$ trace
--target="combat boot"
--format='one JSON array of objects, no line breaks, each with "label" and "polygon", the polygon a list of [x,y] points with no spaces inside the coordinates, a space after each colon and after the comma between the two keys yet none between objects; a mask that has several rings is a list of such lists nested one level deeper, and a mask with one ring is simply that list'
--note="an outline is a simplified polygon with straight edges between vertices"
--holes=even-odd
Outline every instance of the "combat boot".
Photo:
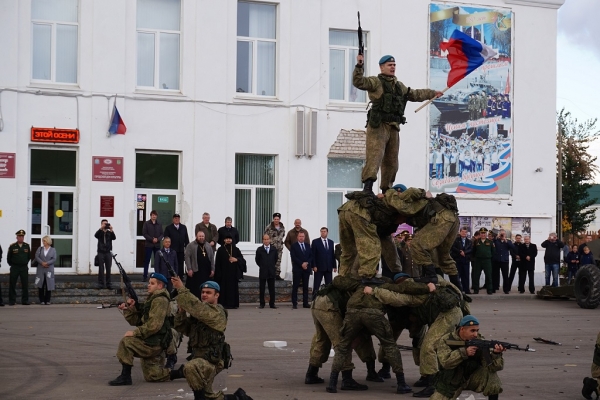
[{"label": "combat boot", "polygon": [[435,391],[433,375],[430,375],[426,377],[427,381],[427,386],[422,390],[413,394],[413,397],[422,398],[428,398],[432,396]]},{"label": "combat boot", "polygon": [[384,379],[380,376],[378,374],[375,369],[375,362],[374,360],[372,361],[368,361],[366,364],[368,373],[367,374],[366,379],[367,381],[378,382],[384,382]]},{"label": "combat boot", "polygon": [[341,390],[347,390],[360,391],[367,390],[369,386],[360,384],[353,379],[352,376],[352,370],[348,370],[346,371],[342,371],[342,379]]},{"label": "combat boot", "polygon": [[382,378],[387,379],[391,379],[390,368],[390,364],[386,362],[383,362],[382,365],[381,369],[378,371],[378,375]]},{"label": "combat boot", "polygon": [[177,355],[175,354],[171,354],[173,355],[167,355],[167,360],[165,366],[166,369],[170,369],[172,370],[177,362]]},{"label": "combat boot", "polygon": [[173,369],[170,372],[170,380],[180,379],[185,377],[184,375],[183,368],[184,370],[184,365],[181,365],[177,370]]},{"label": "combat boot", "polygon": [[488,396],[488,400],[497,400],[499,399],[499,395],[497,394],[493,395]]},{"label": "combat boot", "polygon": [[[195,390],[193,391],[194,395],[194,400],[209,400],[205,397],[204,393],[204,390]],[[232,395],[225,395],[225,400],[227,397]],[[231,399],[234,400],[235,400],[235,398]]]},{"label": "combat boot", "polygon": [[132,381],[131,374],[132,366],[130,365],[122,364],[122,371],[120,375],[116,378],[108,383],[112,386],[132,385]]},{"label": "combat boot", "polygon": [[254,400],[249,396],[248,396],[244,390],[242,388],[238,388],[234,394],[228,394],[224,396],[224,400]]},{"label": "combat boot", "polygon": [[412,390],[410,386],[408,386],[405,380],[404,373],[396,373],[397,384],[397,388],[396,393],[403,394],[412,392]]},{"label": "combat boot", "polygon": [[427,376],[421,376],[418,381],[417,381],[412,385],[415,387],[427,387],[428,385],[428,380]]},{"label": "combat boot", "polygon": [[454,285],[462,292],[464,291],[462,287],[461,283],[458,277],[458,275],[449,275],[449,281]]},{"label": "combat boot", "polygon": [[337,385],[339,374],[339,372],[334,372],[333,370],[330,374],[329,382],[327,388],[326,386],[326,391],[330,393],[337,393]]},{"label": "combat boot", "polygon": [[372,189],[374,181],[375,180],[367,179],[368,180],[364,181],[364,185],[363,192],[368,192],[373,193],[373,189]]},{"label": "combat boot", "polygon": [[596,380],[596,379],[591,378],[587,377],[583,379],[583,383],[584,385],[582,391],[582,396],[586,399],[591,400],[592,398],[592,393],[595,393],[598,399],[598,384]]},{"label": "combat boot", "polygon": [[311,365],[309,364],[308,370],[307,370],[305,378],[305,384],[317,384],[324,383],[324,379],[318,377],[318,372],[319,368]]},{"label": "combat boot", "polygon": [[419,278],[415,278],[414,280],[415,282],[426,283],[430,283],[437,284],[438,282],[437,274],[436,274],[434,265],[429,265],[427,266],[423,266],[422,269],[422,276]]}]

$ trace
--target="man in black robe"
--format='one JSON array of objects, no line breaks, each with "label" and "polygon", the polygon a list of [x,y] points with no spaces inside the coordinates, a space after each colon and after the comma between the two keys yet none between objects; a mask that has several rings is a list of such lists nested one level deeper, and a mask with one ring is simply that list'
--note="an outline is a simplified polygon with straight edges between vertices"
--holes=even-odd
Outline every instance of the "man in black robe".
[{"label": "man in black robe", "polygon": [[233,239],[230,233],[225,233],[224,244],[218,250],[216,254],[215,265],[215,280],[220,286],[220,293],[218,303],[227,309],[235,309],[239,307],[239,294],[238,277],[240,272],[246,268],[246,262],[240,250],[233,243]]}]

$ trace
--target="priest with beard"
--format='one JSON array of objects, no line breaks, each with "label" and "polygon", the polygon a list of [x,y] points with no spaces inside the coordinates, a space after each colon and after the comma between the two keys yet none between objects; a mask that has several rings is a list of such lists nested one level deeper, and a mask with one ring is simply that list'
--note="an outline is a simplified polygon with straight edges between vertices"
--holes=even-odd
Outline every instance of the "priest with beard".
[{"label": "priest with beard", "polygon": [[205,241],[205,235],[203,231],[196,232],[196,240],[188,244],[185,249],[185,259],[187,278],[185,286],[199,299],[201,298],[201,290],[200,286],[214,276],[215,272],[214,255],[212,247]]},{"label": "priest with beard", "polygon": [[224,243],[218,250],[216,254],[215,265],[215,280],[220,286],[220,293],[218,301],[225,309],[237,309],[239,306],[239,276],[242,271],[246,270],[246,262],[240,250],[233,243],[232,235],[225,232]]}]

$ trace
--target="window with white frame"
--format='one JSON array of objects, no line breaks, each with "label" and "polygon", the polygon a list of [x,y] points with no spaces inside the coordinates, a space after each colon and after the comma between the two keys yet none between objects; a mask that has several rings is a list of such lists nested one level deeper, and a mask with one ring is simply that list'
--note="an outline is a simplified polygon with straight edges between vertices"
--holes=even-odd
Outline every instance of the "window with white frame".
[{"label": "window with white frame", "polygon": [[275,204],[275,156],[248,154],[236,154],[235,159],[235,205],[234,218],[240,237],[240,242],[262,243],[262,235],[266,226],[271,222]]},{"label": "window with white frame", "polygon": [[41,81],[71,84],[77,84],[78,56],[78,0],[32,0],[31,6],[32,36],[32,64],[31,73],[32,81]]},{"label": "window with white frame", "polygon": [[345,194],[352,191],[361,190],[362,186],[361,178],[361,174],[364,163],[363,159],[335,158],[328,158],[327,185],[328,189],[327,198],[327,226],[329,230],[329,238],[335,242],[339,242],[339,229],[337,209],[346,201]]},{"label": "window with white frame", "polygon": [[236,93],[247,93],[262,96],[276,96],[276,49],[277,45],[276,34],[276,5],[243,1],[239,1],[237,11],[237,60],[236,83]]},{"label": "window with white frame", "polygon": [[137,87],[166,90],[180,90],[180,43],[181,33],[180,29],[181,11],[181,0],[137,0]]},{"label": "window with white frame", "polygon": [[[360,102],[364,103],[366,99],[365,91],[360,90],[353,86],[352,81],[352,74],[358,53],[358,37],[355,31],[329,30],[330,67],[329,82],[330,100],[352,102]],[[367,43],[367,35],[363,32],[363,43]],[[366,60],[367,52],[365,47],[364,55],[366,64]]]}]

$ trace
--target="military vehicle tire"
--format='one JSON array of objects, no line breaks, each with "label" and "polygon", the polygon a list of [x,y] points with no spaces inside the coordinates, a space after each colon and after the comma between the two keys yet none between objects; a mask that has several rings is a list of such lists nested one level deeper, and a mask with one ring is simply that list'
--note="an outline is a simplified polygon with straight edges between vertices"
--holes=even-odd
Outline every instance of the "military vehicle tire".
[{"label": "military vehicle tire", "polygon": [[580,267],[575,277],[574,292],[577,303],[581,308],[588,309],[596,309],[600,303],[600,269],[595,265],[590,264]]}]

